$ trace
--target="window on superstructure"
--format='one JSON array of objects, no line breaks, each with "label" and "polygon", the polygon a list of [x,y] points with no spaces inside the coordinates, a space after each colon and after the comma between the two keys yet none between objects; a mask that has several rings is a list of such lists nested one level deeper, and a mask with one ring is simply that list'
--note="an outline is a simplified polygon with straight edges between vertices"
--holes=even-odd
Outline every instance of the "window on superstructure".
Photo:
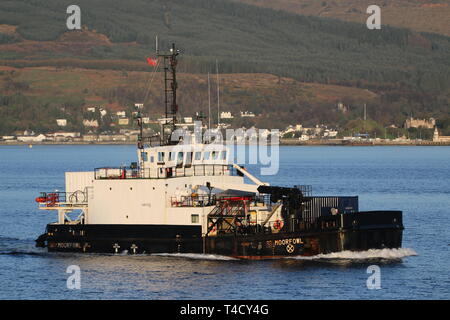
[{"label": "window on superstructure", "polygon": [[209,160],[210,156],[210,152],[205,152],[204,155],[204,160]]},{"label": "window on superstructure", "polygon": [[227,151],[222,151],[221,153],[222,157],[221,155],[221,160],[226,160],[227,155]]},{"label": "window on superstructure", "polygon": [[201,152],[196,152],[195,155],[195,160],[197,161],[201,160]]},{"label": "window on superstructure", "polygon": [[175,159],[176,153],[174,152],[169,152],[169,157],[170,161],[175,161]]},{"label": "window on superstructure", "polygon": [[154,161],[154,156],[150,156],[150,162],[153,163]]},{"label": "window on superstructure", "polygon": [[192,163],[192,159],[193,153],[191,152],[187,152],[186,155],[185,166],[190,166]]},{"label": "window on superstructure", "polygon": [[165,154],[164,152],[158,152],[158,162],[164,162],[164,158]]},{"label": "window on superstructure", "polygon": [[147,160],[148,162],[148,153],[146,152],[141,152],[141,155],[142,161],[146,162]]},{"label": "window on superstructure", "polygon": [[199,223],[199,215],[195,214],[192,214],[191,217],[191,223]]},{"label": "window on superstructure", "polygon": [[212,159],[214,160],[218,160],[219,154],[219,152],[217,151],[213,151],[212,154]]},{"label": "window on superstructure", "polygon": [[184,154],[183,152],[179,152],[178,155],[177,161],[177,165],[181,165],[183,164],[183,160]]}]

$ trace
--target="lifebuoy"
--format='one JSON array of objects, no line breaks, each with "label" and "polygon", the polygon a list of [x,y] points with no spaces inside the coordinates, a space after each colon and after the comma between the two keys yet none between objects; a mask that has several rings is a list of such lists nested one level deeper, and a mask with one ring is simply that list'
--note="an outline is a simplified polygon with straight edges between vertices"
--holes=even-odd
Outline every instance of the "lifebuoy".
[{"label": "lifebuoy", "polygon": [[275,228],[273,229],[280,230],[281,230],[283,226],[283,222],[280,220],[276,220],[274,223],[273,227]]}]

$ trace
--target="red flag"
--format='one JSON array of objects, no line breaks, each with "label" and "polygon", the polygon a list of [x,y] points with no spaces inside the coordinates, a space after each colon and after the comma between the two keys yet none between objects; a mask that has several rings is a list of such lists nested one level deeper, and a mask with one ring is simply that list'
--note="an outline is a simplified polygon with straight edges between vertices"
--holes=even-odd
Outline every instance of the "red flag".
[{"label": "red flag", "polygon": [[148,59],[147,57],[147,63],[151,66],[156,66],[157,64],[157,59],[153,59],[149,57]]}]

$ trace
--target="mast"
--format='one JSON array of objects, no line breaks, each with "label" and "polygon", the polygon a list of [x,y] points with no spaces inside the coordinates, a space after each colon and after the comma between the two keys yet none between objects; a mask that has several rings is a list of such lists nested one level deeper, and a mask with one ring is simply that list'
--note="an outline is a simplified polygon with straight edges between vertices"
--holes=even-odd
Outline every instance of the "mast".
[{"label": "mast", "polygon": [[172,132],[176,129],[178,107],[177,100],[177,81],[176,77],[177,57],[180,51],[175,48],[175,44],[172,44],[172,48],[171,48],[169,53],[158,54],[158,57],[162,57],[164,61],[164,79],[165,101],[165,119],[162,128],[161,141],[161,145],[172,144],[178,143],[176,142],[170,141]]},{"label": "mast", "polygon": [[173,43],[169,53],[161,53],[160,55],[158,45],[158,39],[156,36],[156,51],[157,57],[162,57],[164,62],[164,72],[165,116],[161,124],[162,126],[161,134],[148,137],[143,137],[143,125],[141,109],[143,105],[139,108],[137,110],[136,118],[140,133],[138,137],[138,149],[144,149],[144,144],[147,139],[151,146],[153,143],[161,145],[166,145],[177,144],[179,141],[171,141],[171,137],[172,133],[176,128],[178,108],[177,99],[177,81],[176,77],[177,57],[180,52],[175,47]]}]

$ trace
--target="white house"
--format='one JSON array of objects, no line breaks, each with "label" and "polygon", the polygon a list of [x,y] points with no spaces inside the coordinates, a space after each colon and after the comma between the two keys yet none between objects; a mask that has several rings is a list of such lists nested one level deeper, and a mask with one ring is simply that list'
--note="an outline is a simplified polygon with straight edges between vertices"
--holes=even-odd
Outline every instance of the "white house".
[{"label": "white house", "polygon": [[41,142],[46,140],[47,138],[44,134],[40,134],[37,136],[18,136],[17,139],[18,141],[23,142]]},{"label": "white house", "polygon": [[242,110],[240,113],[241,117],[255,117],[255,114],[253,112],[247,111],[242,112]]},{"label": "white house", "polygon": [[61,127],[63,127],[67,126],[67,119],[56,119],[57,125]]},{"label": "white house", "polygon": [[129,119],[127,118],[119,118],[118,120],[118,124],[121,125],[128,125],[129,123]]},{"label": "white house", "polygon": [[144,124],[149,124],[150,122],[150,118],[148,117],[144,117],[143,116],[142,121]]},{"label": "white house", "polygon": [[234,117],[231,112],[227,111],[228,112],[221,112],[220,117],[222,119],[233,119]]},{"label": "white house", "polygon": [[84,119],[83,121],[83,125],[86,127],[99,127],[98,121],[96,120],[90,120]]}]

